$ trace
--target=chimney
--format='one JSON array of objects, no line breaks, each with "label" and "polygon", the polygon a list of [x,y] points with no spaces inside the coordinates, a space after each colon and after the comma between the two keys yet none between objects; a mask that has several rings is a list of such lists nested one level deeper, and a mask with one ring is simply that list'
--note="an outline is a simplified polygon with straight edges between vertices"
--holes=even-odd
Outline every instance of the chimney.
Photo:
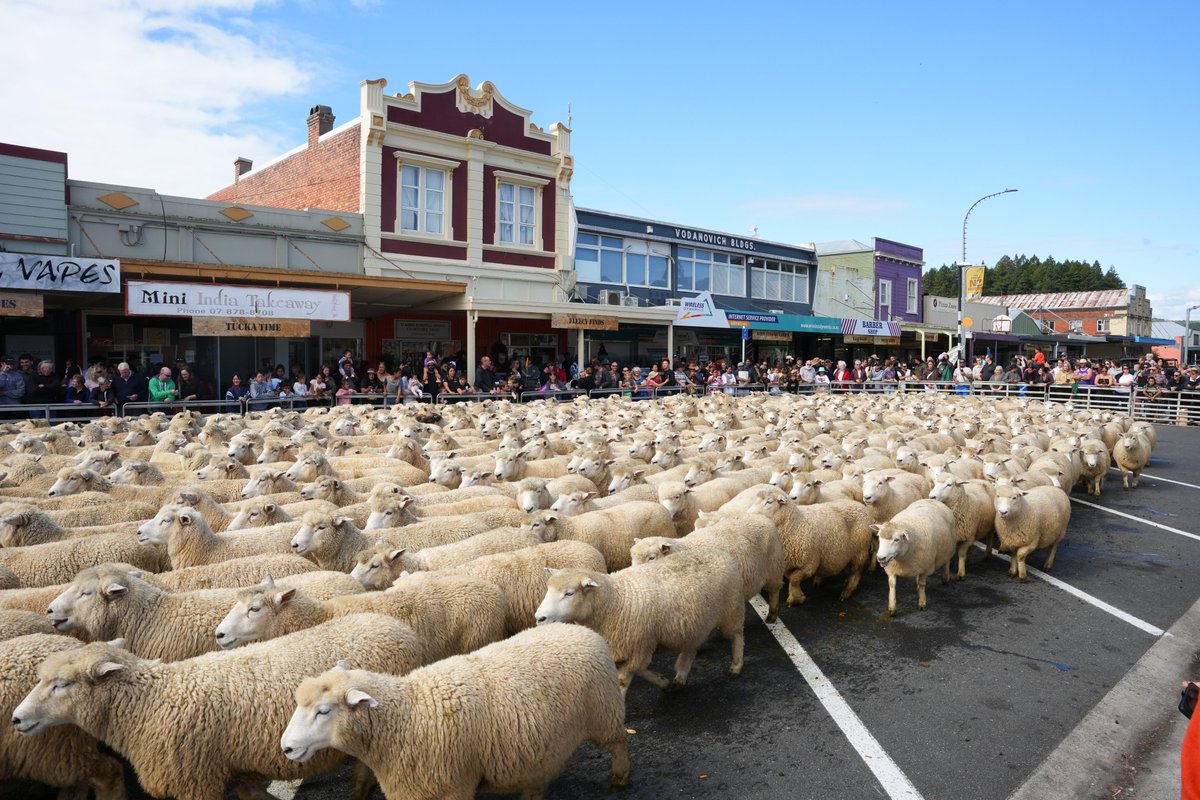
[{"label": "chimney", "polygon": [[238,178],[251,170],[253,162],[249,159],[243,157],[239,157],[234,161],[235,171],[235,184]]},{"label": "chimney", "polygon": [[329,106],[317,105],[312,108],[307,119],[308,127],[308,146],[312,147],[320,136],[332,130],[335,118]]}]

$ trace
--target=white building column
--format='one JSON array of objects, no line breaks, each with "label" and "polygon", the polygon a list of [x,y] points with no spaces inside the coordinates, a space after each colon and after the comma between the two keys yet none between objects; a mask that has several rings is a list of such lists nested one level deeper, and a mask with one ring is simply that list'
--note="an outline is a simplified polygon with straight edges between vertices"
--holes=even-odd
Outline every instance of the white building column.
[{"label": "white building column", "polygon": [[475,329],[478,318],[478,311],[474,309],[467,309],[466,314],[466,365],[468,381],[473,384],[476,372],[479,366],[476,345]]},{"label": "white building column", "polygon": [[585,330],[581,327],[577,332],[576,362],[581,373],[585,363]]},{"label": "white building column", "polygon": [[667,323],[667,343],[666,345],[667,357],[672,368],[674,367],[674,350],[674,327],[673,323]]}]

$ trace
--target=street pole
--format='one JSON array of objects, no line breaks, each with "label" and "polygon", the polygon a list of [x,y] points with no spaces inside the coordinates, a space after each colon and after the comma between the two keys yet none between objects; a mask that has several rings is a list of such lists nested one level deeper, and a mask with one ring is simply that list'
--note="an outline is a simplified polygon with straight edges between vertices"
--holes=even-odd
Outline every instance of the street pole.
[{"label": "street pole", "polygon": [[1187,308],[1185,315],[1185,331],[1181,341],[1180,358],[1180,367],[1186,369],[1188,365],[1188,354],[1191,334],[1190,323],[1190,316],[1192,311],[1200,308],[1200,303]]},{"label": "street pole", "polygon": [[969,217],[975,207],[985,200],[1004,194],[1019,191],[1011,187],[1004,190],[981,197],[970,206],[964,217],[962,229],[962,258],[958,265],[959,271],[958,336],[958,340],[960,351],[960,359],[966,360],[966,348],[965,329],[963,323],[965,312],[965,271],[969,265],[967,261],[967,226]]}]

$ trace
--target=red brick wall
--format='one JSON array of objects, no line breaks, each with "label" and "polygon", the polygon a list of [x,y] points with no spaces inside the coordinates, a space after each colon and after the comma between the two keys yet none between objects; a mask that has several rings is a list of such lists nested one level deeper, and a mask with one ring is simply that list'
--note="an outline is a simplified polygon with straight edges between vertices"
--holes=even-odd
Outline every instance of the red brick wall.
[{"label": "red brick wall", "polygon": [[228,186],[210,195],[207,199],[225,202],[234,202],[299,210],[317,208],[358,214],[360,185],[359,174],[359,125],[353,125],[333,136],[329,136],[306,149],[264,168],[241,177],[237,184]]},{"label": "red brick wall", "polygon": [[[1097,331],[1096,322],[1100,319],[1109,319],[1114,316],[1114,312],[1110,310],[1082,310],[1078,311],[1054,311],[1052,315],[1048,311],[1044,316],[1045,323],[1052,325],[1055,333],[1068,333],[1070,328],[1068,320],[1080,320],[1082,324],[1081,333],[1094,335],[1098,334],[1103,335],[1110,333],[1109,330]],[[1035,320],[1042,321],[1043,317],[1040,311],[1027,311]]]}]

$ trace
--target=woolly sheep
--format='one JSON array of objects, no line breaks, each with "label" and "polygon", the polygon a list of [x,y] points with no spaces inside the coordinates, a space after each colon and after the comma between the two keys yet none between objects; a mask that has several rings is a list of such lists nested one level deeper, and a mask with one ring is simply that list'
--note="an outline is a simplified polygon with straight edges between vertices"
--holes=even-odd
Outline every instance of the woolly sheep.
[{"label": "woolly sheep", "polygon": [[[459,541],[426,548],[411,552],[402,550],[399,557],[402,569],[412,572],[440,570],[466,563],[480,557],[542,544],[548,541],[526,529],[513,527],[503,527],[480,533]],[[553,535],[552,531],[546,531],[545,535]]]},{"label": "woolly sheep", "polygon": [[658,484],[658,497],[660,503],[670,515],[677,535],[682,536],[694,530],[696,518],[701,511],[710,512],[715,511],[748,487],[744,483],[731,479],[713,479],[693,488],[678,481],[669,481]]},{"label": "woolly sheep", "polygon": [[929,495],[930,499],[943,503],[952,511],[954,518],[954,530],[958,546],[957,550],[958,560],[956,578],[963,581],[966,574],[966,562],[968,550],[975,541],[987,539],[994,529],[994,497],[989,485],[985,481],[961,479],[949,473],[943,473],[937,479]]},{"label": "woolly sheep", "polygon": [[18,577],[9,569],[5,567],[0,567],[0,590],[4,590],[20,588],[21,583]]},{"label": "woolly sheep", "polygon": [[55,629],[45,616],[31,611],[12,609],[0,609],[0,641],[11,639],[30,634],[55,634]]},{"label": "woolly sheep", "polygon": [[298,492],[299,488],[294,482],[287,478],[283,471],[271,469],[264,469],[251,477],[245,485],[239,495],[240,499],[248,499],[265,495],[279,494],[286,492]]},{"label": "woolly sheep", "polygon": [[1082,468],[1081,473],[1087,487],[1088,494],[1097,497],[1101,496],[1104,483],[1111,466],[1111,459],[1110,452],[1102,440],[1088,440],[1082,444],[1080,454]]},{"label": "woolly sheep", "polygon": [[[547,592],[536,613],[537,625],[575,622],[599,632],[608,643],[617,666],[619,686],[625,694],[634,675],[639,675],[662,689],[685,685],[697,651],[715,627],[733,644],[729,674],[737,677],[743,667],[744,627],[744,605],[741,576],[733,557],[717,549],[691,548],[667,558],[607,574],[577,569],[559,570],[548,568]],[[672,681],[648,669],[655,651],[658,647],[678,653]]]},{"label": "woolly sheep", "polygon": [[[139,545],[165,545],[170,564],[176,568],[218,563],[226,560],[250,556],[289,552],[292,535],[290,530],[269,529],[244,531],[236,533],[222,533],[213,531],[199,510],[175,503],[163,507],[155,518],[138,527],[136,540]],[[108,560],[129,560],[113,558]]]},{"label": "woolly sheep", "polygon": [[676,537],[675,528],[666,509],[659,504],[647,501],[632,501],[613,508],[589,512],[575,516],[566,516],[553,511],[538,511],[529,517],[521,526],[545,541],[562,540],[584,541],[603,553],[609,573],[631,566],[630,550],[636,538],[651,536]]},{"label": "woolly sheep", "polygon": [[142,659],[109,643],[94,643],[75,650],[51,655],[38,667],[38,683],[13,712],[13,725],[20,734],[33,735],[53,726],[73,725],[115,747],[132,765],[143,788],[153,796],[192,800],[223,800],[227,786],[260,792],[262,779],[294,780],[328,772],[340,763],[340,753],[322,754],[302,765],[286,760],[278,747],[278,736],[291,712],[293,686],[341,657],[370,670],[405,672],[419,665],[422,649],[414,633],[399,621],[378,615],[354,615],[269,643],[168,663]]},{"label": "woolly sheep", "polygon": [[888,520],[912,503],[926,497],[932,488],[931,483],[927,478],[902,471],[891,471],[882,470],[870,472],[863,476],[863,501],[870,509],[875,522],[883,522]]},{"label": "woolly sheep", "polygon": [[209,628],[209,639],[225,649],[283,636],[350,614],[363,613],[380,613],[405,622],[418,634],[423,645],[422,659],[428,662],[456,654],[469,652],[504,637],[504,600],[499,588],[487,581],[471,577],[425,573],[402,581],[382,592],[362,593],[321,600],[293,587],[279,586],[270,581],[239,591],[219,624]]},{"label": "woolly sheep", "polygon": [[888,521],[870,526],[878,537],[877,560],[888,576],[888,614],[894,614],[897,608],[896,593],[896,581],[898,577],[915,576],[918,595],[918,609],[926,609],[925,585],[927,576],[941,569],[944,584],[950,581],[950,563],[958,547],[954,514],[948,506],[935,500],[919,500],[898,513]]},{"label": "woolly sheep", "polygon": [[300,489],[300,497],[306,500],[325,500],[341,507],[367,502],[371,496],[356,492],[341,479],[331,475],[319,475]]},{"label": "woolly sheep", "polygon": [[515,498],[518,508],[527,513],[548,508],[559,495],[573,491],[592,491],[594,486],[591,481],[579,475],[567,475],[551,479],[532,477],[525,478],[517,483]]},{"label": "woolly sheep", "polygon": [[[324,748],[334,747],[360,760],[377,775],[386,797],[466,798],[478,791],[515,793],[528,800],[540,799],[585,740],[611,754],[611,788],[627,786],[630,768],[624,725],[624,705],[610,651],[601,637],[579,626],[551,626],[528,631],[464,657],[448,659],[398,678],[340,667],[304,681],[296,690],[296,708],[279,744],[286,757],[305,762]],[[445,708],[454,707],[456,725],[445,725]]]},{"label": "woolly sheep", "polygon": [[65,499],[73,505],[91,502],[90,498],[84,499],[81,495],[85,493],[101,493],[108,496],[107,500],[131,501],[156,504],[163,502],[175,490],[164,486],[147,486],[123,484],[114,484],[108,476],[99,475],[93,471],[68,467],[59,471],[57,479],[48,491],[48,497]]},{"label": "woolly sheep", "polygon": [[40,587],[70,582],[80,570],[108,562],[123,562],[151,572],[161,571],[169,563],[163,548],[141,546],[127,533],[105,533],[26,547],[0,548],[0,566],[11,570],[25,587]]},{"label": "woolly sheep", "polygon": [[293,521],[293,517],[269,496],[256,498],[241,508],[227,527],[226,531],[260,528]]},{"label": "woolly sheep", "polygon": [[[270,574],[279,578],[291,575],[310,574],[319,571],[318,565],[309,560],[295,555],[282,553],[273,555],[258,555],[227,560],[221,562],[178,569],[143,577],[162,588],[173,591],[187,591],[212,588],[234,588],[250,585],[262,579],[264,574]],[[321,573],[330,578],[339,573]]]},{"label": "woolly sheep", "polygon": [[[96,800],[126,800],[123,769],[118,760],[100,752],[96,738],[73,726],[60,726],[35,738],[23,736],[10,724],[0,726],[0,783],[13,779],[35,781],[65,790],[76,790],[69,795],[64,791],[60,796],[85,796],[89,787],[95,792]],[[37,666],[53,653],[74,649],[80,646],[80,642],[69,637],[50,634],[34,634],[0,642],[0,715],[11,720],[15,708],[22,698],[37,682]]]},{"label": "woolly sheep", "polygon": [[1141,473],[1149,461],[1152,448],[1150,441],[1131,429],[1116,442],[1112,454],[1112,459],[1121,471],[1124,489],[1136,488],[1139,484]]},{"label": "woolly sheep", "polygon": [[788,581],[788,606],[806,602],[800,583],[809,577],[824,578],[836,575],[848,569],[850,573],[840,597],[846,600],[856,591],[862,572],[868,561],[871,547],[870,512],[861,504],[851,501],[837,501],[807,506],[798,506],[776,487],[760,486],[748,489],[738,498],[746,501],[743,510],[747,513],[758,513],[770,519],[775,525],[783,546],[785,576]]},{"label": "woolly sheep", "polygon": [[776,621],[784,571],[782,543],[773,523],[759,515],[740,515],[724,517],[679,539],[666,539],[659,537],[650,537],[636,540],[631,552],[632,562],[635,566],[694,547],[713,547],[731,555],[737,563],[742,580],[743,597],[748,600],[766,588],[768,603],[767,623]]},{"label": "woolly sheep", "polygon": [[125,462],[118,468],[108,474],[109,480],[116,485],[139,485],[143,486],[162,485],[167,481],[159,467],[142,460],[131,460]]},{"label": "woolly sheep", "polygon": [[202,481],[221,479],[232,480],[244,480],[249,479],[250,475],[244,464],[226,456],[218,456],[211,459],[209,463],[196,471],[197,478]]},{"label": "woolly sheep", "polygon": [[1065,492],[1053,487],[1037,487],[1027,490],[1021,490],[1011,486],[1001,486],[996,489],[996,505],[995,528],[999,542],[999,549],[1003,551],[1015,551],[1009,570],[1009,576],[1018,576],[1022,582],[1026,582],[1026,557],[1036,549],[1049,548],[1043,571],[1052,569],[1058,545],[1064,537],[1070,520],[1071,506]]}]

